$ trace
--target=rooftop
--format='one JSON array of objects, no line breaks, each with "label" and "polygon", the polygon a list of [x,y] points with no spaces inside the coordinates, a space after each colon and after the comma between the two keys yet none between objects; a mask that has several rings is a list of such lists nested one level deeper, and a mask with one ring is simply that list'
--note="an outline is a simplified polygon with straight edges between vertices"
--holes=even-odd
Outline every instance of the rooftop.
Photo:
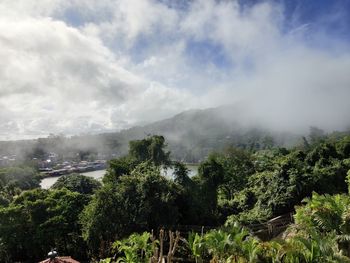
[{"label": "rooftop", "polygon": [[66,257],[56,257],[52,259],[50,259],[50,258],[40,262],[38,263],[80,263],[80,262],[73,259],[69,256],[64,256]]}]

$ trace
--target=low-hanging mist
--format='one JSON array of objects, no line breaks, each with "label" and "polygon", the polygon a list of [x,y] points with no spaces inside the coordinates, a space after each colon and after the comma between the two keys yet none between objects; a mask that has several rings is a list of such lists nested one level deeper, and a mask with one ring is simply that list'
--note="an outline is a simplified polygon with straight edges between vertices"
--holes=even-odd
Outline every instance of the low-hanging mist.
[{"label": "low-hanging mist", "polygon": [[44,137],[51,133],[69,135],[110,132],[167,118],[188,109],[203,109],[227,104],[235,106],[235,112],[225,111],[222,117],[230,123],[238,122],[243,125],[257,125],[272,130],[283,132],[305,133],[311,125],[330,131],[349,127],[350,97],[349,3],[345,1],[322,1],[315,6],[304,1],[226,1],[204,0],[193,1],[153,0],[125,0],[77,1],[73,0],[35,1],[18,0],[0,2],[0,140]]}]

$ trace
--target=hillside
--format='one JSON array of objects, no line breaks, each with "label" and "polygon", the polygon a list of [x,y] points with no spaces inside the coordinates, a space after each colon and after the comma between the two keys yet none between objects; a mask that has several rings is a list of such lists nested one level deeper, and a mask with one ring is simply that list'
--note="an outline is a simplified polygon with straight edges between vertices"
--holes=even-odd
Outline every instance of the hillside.
[{"label": "hillside", "polygon": [[272,131],[267,128],[242,121],[243,113],[230,106],[225,106],[221,107],[201,110],[191,110],[183,112],[171,118],[156,122],[145,126],[128,129],[115,134],[121,142],[142,138],[150,134],[160,134],[165,136],[172,154],[173,158],[190,162],[197,162],[202,159],[210,152],[214,150],[219,150],[230,145],[246,149],[263,149],[278,145],[279,146],[290,146],[296,143],[301,136],[290,133]]},{"label": "hillside", "polygon": [[108,133],[96,135],[84,135],[68,137],[56,136],[51,136],[34,140],[12,141],[0,142],[0,155],[16,155],[16,158],[25,159],[32,157],[40,158],[51,152],[56,153],[63,158],[75,158],[78,152],[82,159],[90,155],[105,158],[111,158],[126,154],[128,147],[129,140],[142,139],[148,135],[157,134],[165,136],[169,148],[172,153],[172,158],[189,162],[197,162],[203,159],[209,152],[221,149],[228,146],[234,146],[246,149],[251,149],[256,150],[269,148],[273,146],[289,146],[295,144],[300,137],[290,133],[272,131],[266,128],[245,122],[244,112],[238,110],[231,106],[222,106],[222,107],[199,110],[191,110],[183,112],[167,119],[156,122],[143,126],[139,126],[113,133]]}]

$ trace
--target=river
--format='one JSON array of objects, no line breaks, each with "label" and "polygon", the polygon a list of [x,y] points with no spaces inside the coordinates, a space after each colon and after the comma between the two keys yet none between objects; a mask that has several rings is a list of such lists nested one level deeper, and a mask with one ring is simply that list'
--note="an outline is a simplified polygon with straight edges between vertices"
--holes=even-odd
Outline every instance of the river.
[{"label": "river", "polygon": [[[50,188],[61,176],[56,176],[54,177],[48,177],[43,179],[40,184],[41,186],[41,188],[46,189]],[[98,180],[101,180],[104,175],[106,171],[107,170],[95,170],[97,171],[93,171],[81,173],[83,175],[91,177]]]},{"label": "river", "polygon": [[[42,189],[48,189],[57,181],[60,176],[57,176],[53,177],[48,177],[43,179],[40,184]],[[98,180],[101,180],[104,175],[106,171],[107,170],[97,170],[95,171],[94,171],[82,173],[80,174],[91,177]],[[197,174],[198,166],[196,165],[187,165],[187,167],[189,170],[189,176],[191,177]],[[163,170],[163,175],[165,175],[167,177],[172,178],[173,169],[166,169],[168,170]]]}]

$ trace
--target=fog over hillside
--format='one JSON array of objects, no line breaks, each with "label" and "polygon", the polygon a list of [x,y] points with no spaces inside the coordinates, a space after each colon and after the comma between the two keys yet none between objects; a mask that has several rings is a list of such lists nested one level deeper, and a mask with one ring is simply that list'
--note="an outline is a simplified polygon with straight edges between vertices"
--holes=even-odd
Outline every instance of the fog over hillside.
[{"label": "fog over hillside", "polygon": [[32,1],[20,0],[0,2],[0,140],[7,140],[44,137],[53,134],[75,135],[85,133],[93,134],[116,131],[161,120],[190,109],[204,109],[229,104],[237,105],[239,114],[232,114],[235,120],[240,117],[240,122],[259,125],[273,129],[294,132],[305,132],[312,125],[328,130],[343,129],[349,125],[350,98],[350,57],[349,42],[350,36],[349,1],[297,1],[275,0],[224,1],[214,0],[183,1],[163,0],[102,0],[98,1],[44,0]]},{"label": "fog over hillside", "polygon": [[269,126],[260,125],[256,122],[241,121],[245,114],[235,107],[226,105],[221,107],[198,110],[191,110],[183,112],[167,119],[142,126],[136,126],[132,128],[113,133],[105,133],[94,135],[84,135],[67,137],[55,135],[35,140],[4,142],[0,142],[0,154],[15,154],[22,158],[33,157],[43,152],[49,153],[54,152],[63,158],[74,158],[77,153],[98,155],[102,158],[108,159],[123,155],[127,153],[129,140],[135,140],[142,139],[150,135],[164,135],[168,144],[168,148],[172,153],[172,158],[189,162],[197,162],[203,159],[212,151],[219,151],[229,146],[237,147],[253,151],[267,149],[273,146],[288,147],[294,147],[302,142],[302,136],[308,137],[309,130],[304,133],[298,133],[280,129],[280,130],[273,129]]}]

